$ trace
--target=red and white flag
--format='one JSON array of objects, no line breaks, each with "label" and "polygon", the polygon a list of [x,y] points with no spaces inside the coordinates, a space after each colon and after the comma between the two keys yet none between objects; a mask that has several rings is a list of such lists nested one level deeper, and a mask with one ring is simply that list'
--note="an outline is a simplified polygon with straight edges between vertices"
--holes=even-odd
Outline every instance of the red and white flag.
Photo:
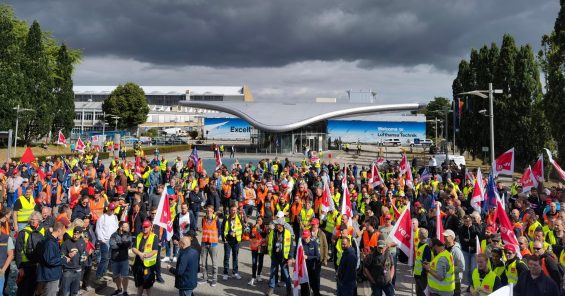
[{"label": "red and white flag", "polygon": [[405,184],[410,188],[414,188],[414,182],[411,169],[410,164],[407,160],[406,162],[406,166],[407,168],[405,176]]},{"label": "red and white flag", "polygon": [[544,169],[543,158],[543,154],[540,154],[538,161],[537,161],[532,169],[532,172],[535,179],[539,182],[544,182]]},{"label": "red and white flag", "polygon": [[66,147],[67,141],[66,143],[66,139],[64,135],[61,130],[60,130],[58,134],[58,138],[56,144],[61,145],[65,145]]},{"label": "red and white flag", "polygon": [[494,170],[493,168],[494,175],[495,177],[501,174],[513,176],[512,175],[514,172],[514,148],[512,148],[501,155],[496,159],[494,164],[493,165]]},{"label": "red and white flag", "polygon": [[412,267],[414,260],[414,241],[413,236],[415,231],[412,226],[410,211],[410,202],[405,210],[394,225],[389,235],[390,238],[396,243],[398,248],[408,255],[409,258],[408,263]]},{"label": "red and white flag", "polygon": [[383,181],[378,170],[378,168],[374,161],[372,164],[371,171],[371,178],[369,181],[369,185],[372,187],[378,186],[383,183]]},{"label": "red and white flag", "polygon": [[222,165],[221,155],[218,149],[216,149],[214,150],[216,166],[216,170],[218,170]]},{"label": "red and white flag", "polygon": [[498,219],[498,223],[502,241],[504,242],[504,245],[510,245],[514,247],[517,256],[521,258],[521,254],[519,246],[517,239],[513,230],[513,226],[510,221],[506,212],[500,200],[501,199],[497,199],[497,204],[496,215]]},{"label": "red and white flag", "polygon": [[519,182],[523,188],[523,192],[529,192],[533,187],[537,187],[538,183],[536,179],[535,179],[530,165],[524,172]]},{"label": "red and white flag", "polygon": [[478,168],[476,176],[472,194],[470,203],[474,210],[478,211],[480,214],[481,210],[481,201],[483,201],[485,192],[483,185],[483,179],[482,174],[480,170],[480,168]]},{"label": "red and white flag", "polygon": [[379,157],[376,162],[377,166],[381,166],[382,165],[385,163],[385,159],[383,157]]},{"label": "red and white flag", "polygon": [[399,164],[399,175],[404,175],[409,170],[409,166],[408,161],[406,155],[407,154],[402,154],[402,156],[401,160]]},{"label": "red and white flag", "polygon": [[135,167],[134,169],[136,174],[140,177],[141,177],[142,173],[141,162],[141,158],[140,156],[136,156]]},{"label": "red and white flag", "polygon": [[84,152],[85,146],[84,142],[81,139],[79,135],[79,138],[77,140],[75,150],[80,152]]},{"label": "red and white flag", "polygon": [[[170,210],[169,199],[167,195],[167,190],[163,190],[157,209],[157,212],[152,223],[161,227],[166,231],[167,235],[167,240],[171,239],[173,235],[173,223]],[[165,184],[166,189],[170,184]]]},{"label": "red and white flag", "polygon": [[315,163],[319,161],[320,159],[317,152],[316,151],[312,151],[311,154],[310,162],[313,163]]},{"label": "red and white flag", "polygon": [[342,215],[346,215],[350,218],[348,224],[351,223],[352,213],[352,208],[349,190],[348,191],[347,174],[347,166],[344,166],[344,177],[342,180],[342,184],[343,194],[342,199],[340,204],[341,208],[341,213]]},{"label": "red and white flag", "polygon": [[302,239],[299,240],[296,251],[296,260],[294,265],[293,276],[293,294],[297,296],[299,295],[300,285],[309,282],[309,278],[305,259],[304,250],[302,243]]},{"label": "red and white flag", "polygon": [[559,165],[552,157],[551,152],[546,148],[544,148],[546,151],[547,152],[550,163],[553,165],[554,169],[555,169],[562,180],[565,180],[565,172]]},{"label": "red and white flag", "polygon": [[324,216],[328,213],[334,210],[335,210],[335,206],[331,193],[328,182],[324,181],[324,186],[323,190],[321,203],[322,211],[322,216]]},{"label": "red and white flag", "polygon": [[444,233],[444,229],[441,216],[441,212],[440,208],[441,204],[438,202],[436,202],[436,238],[440,240],[443,244],[445,241],[445,239],[443,233]]}]

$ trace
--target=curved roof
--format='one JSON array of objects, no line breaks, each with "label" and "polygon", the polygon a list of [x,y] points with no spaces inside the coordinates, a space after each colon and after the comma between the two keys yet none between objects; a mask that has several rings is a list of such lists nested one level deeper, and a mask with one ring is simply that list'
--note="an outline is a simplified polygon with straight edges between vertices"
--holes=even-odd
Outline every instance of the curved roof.
[{"label": "curved roof", "polygon": [[329,119],[362,114],[407,111],[417,110],[425,107],[425,104],[411,103],[413,104],[396,104],[384,105],[362,104],[324,103],[276,103],[256,102],[252,103],[234,102],[214,102],[192,101],[180,101],[181,104],[196,108],[215,110],[231,114],[245,120],[258,129],[269,132],[284,132],[300,128],[310,124]]}]

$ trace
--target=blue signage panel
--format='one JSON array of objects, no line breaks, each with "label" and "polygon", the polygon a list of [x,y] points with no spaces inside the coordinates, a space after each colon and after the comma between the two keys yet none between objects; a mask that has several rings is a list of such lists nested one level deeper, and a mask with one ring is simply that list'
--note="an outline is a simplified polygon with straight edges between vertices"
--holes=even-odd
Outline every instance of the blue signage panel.
[{"label": "blue signage panel", "polygon": [[402,143],[409,141],[413,144],[415,139],[426,139],[426,122],[412,122],[368,121],[346,120],[328,120],[327,131],[332,140],[341,138],[342,142],[355,142],[359,141],[363,143],[378,143],[389,138],[399,138]]},{"label": "blue signage panel", "polygon": [[248,123],[244,120],[239,118],[205,118],[204,123],[204,128],[205,134],[207,131],[207,139],[214,139],[237,140],[250,140],[251,130],[252,132],[253,127]]}]

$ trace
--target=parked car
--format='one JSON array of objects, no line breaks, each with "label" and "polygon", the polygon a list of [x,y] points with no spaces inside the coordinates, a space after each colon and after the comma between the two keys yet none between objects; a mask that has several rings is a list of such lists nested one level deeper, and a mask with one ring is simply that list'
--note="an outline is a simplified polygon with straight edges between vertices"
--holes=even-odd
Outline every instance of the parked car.
[{"label": "parked car", "polygon": [[166,144],[175,145],[188,144],[187,141],[182,139],[183,138],[176,137],[172,137],[168,139],[167,138]]},{"label": "parked car", "polygon": [[153,137],[151,141],[152,145],[166,145],[167,143],[167,139],[163,137]]},{"label": "parked car", "polygon": [[402,145],[401,144],[401,142],[399,138],[388,138],[379,143],[380,146],[394,146],[394,147]]},{"label": "parked car", "polygon": [[125,136],[127,137],[122,137],[121,140],[123,140],[125,144],[129,146],[129,145],[133,145],[135,143],[139,141],[140,140],[134,137]]},{"label": "parked car", "polygon": [[424,147],[428,147],[432,145],[433,143],[434,142],[430,139],[414,139],[414,143],[410,144],[411,147],[418,146]]}]

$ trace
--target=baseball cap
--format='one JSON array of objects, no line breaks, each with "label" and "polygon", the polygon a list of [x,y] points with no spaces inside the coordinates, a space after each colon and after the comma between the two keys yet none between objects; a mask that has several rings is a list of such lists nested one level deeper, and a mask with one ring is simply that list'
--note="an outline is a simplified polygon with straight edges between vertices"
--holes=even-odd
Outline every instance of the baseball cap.
[{"label": "baseball cap", "polygon": [[112,211],[116,209],[116,207],[115,202],[114,204],[113,202],[108,205],[108,210]]},{"label": "baseball cap", "polygon": [[140,182],[137,186],[137,188],[142,188],[145,186],[141,183]]},{"label": "baseball cap", "polygon": [[421,203],[417,201],[418,202],[415,202],[414,206],[417,207],[422,207]]},{"label": "baseball cap", "polygon": [[386,247],[386,244],[384,240],[379,240],[377,246],[378,247]]},{"label": "baseball cap", "polygon": [[76,226],[73,231],[73,233],[82,233],[84,232],[84,228],[79,226]]},{"label": "baseball cap", "polygon": [[279,218],[283,218],[284,216],[284,212],[280,211],[278,213],[277,211],[276,217]]},{"label": "baseball cap", "polygon": [[311,220],[311,224],[314,225],[319,225],[319,219],[315,218],[314,218]]},{"label": "baseball cap", "polygon": [[491,240],[496,241],[500,241],[501,239],[501,235],[498,233],[494,233],[491,238]]},{"label": "baseball cap", "polygon": [[147,220],[145,220],[142,225],[143,229],[144,228],[152,227],[152,225],[151,221]]},{"label": "baseball cap", "polygon": [[443,235],[446,236],[450,236],[454,238],[456,237],[454,232],[450,229],[448,229],[444,231]]},{"label": "baseball cap", "polygon": [[23,181],[24,182],[28,183],[27,182],[29,181],[28,178],[24,178]]},{"label": "baseball cap", "polygon": [[13,168],[12,174],[18,174],[19,172],[17,168],[15,168],[14,170]]},{"label": "baseball cap", "polygon": [[307,229],[303,231],[302,236],[304,238],[309,238],[311,237],[311,233],[310,230]]}]

